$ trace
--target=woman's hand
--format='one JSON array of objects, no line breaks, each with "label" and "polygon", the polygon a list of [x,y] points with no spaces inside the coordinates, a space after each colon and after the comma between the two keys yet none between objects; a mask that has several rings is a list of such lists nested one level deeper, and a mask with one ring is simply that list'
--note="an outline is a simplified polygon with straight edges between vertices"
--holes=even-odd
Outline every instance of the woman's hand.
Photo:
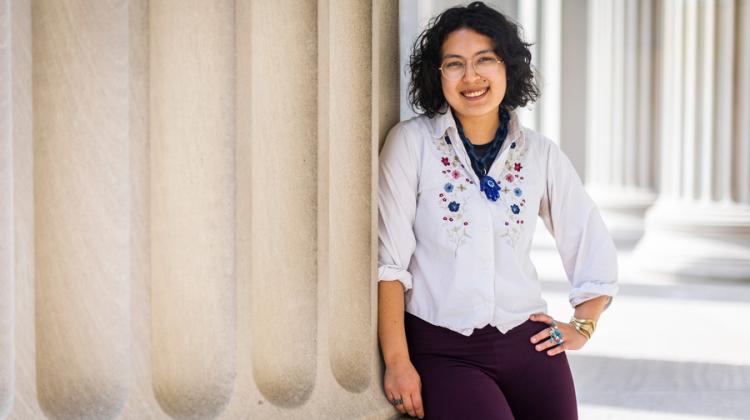
[{"label": "woman's hand", "polygon": [[386,396],[390,402],[396,399],[402,399],[403,403],[394,406],[402,413],[408,412],[409,416],[423,418],[424,414],[423,406],[421,396],[421,380],[417,372],[412,363],[408,360],[400,360],[386,366],[384,378],[384,388]]},{"label": "woman's hand", "polygon": [[[530,342],[534,344],[537,351],[547,351],[548,356],[553,356],[568,350],[577,350],[583,347],[586,343],[589,340],[572,325],[568,323],[558,322],[546,314],[540,313],[538,314],[532,314],[529,319],[533,321],[540,321],[548,324],[551,328],[547,328],[531,337]],[[562,334],[562,343],[558,345],[551,339],[541,342],[550,336],[550,330],[554,324]]]}]

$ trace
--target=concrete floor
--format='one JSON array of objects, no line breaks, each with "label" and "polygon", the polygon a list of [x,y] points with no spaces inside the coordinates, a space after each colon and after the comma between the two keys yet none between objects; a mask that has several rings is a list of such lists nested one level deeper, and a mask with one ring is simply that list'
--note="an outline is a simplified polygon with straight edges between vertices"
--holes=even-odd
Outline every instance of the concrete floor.
[{"label": "concrete floor", "polygon": [[[621,291],[600,320],[595,336],[582,350],[567,352],[576,382],[581,420],[621,419],[640,420],[750,419],[750,282],[734,282],[705,279],[678,279],[638,272],[630,262],[630,253],[624,250],[619,257]],[[532,258],[542,280],[544,297],[548,301],[550,314],[558,320],[568,320],[572,312],[567,297],[569,287],[556,250],[547,248],[534,250]]]}]

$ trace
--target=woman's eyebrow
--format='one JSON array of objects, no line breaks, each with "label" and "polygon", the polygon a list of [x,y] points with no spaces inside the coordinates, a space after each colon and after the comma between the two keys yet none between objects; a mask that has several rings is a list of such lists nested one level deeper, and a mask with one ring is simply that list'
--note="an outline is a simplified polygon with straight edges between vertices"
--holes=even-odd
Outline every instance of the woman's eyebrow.
[{"label": "woman's eyebrow", "polygon": [[[447,54],[443,56],[443,59],[450,58],[464,58],[464,57],[458,54]],[[474,56],[475,56],[486,53],[493,52],[493,53],[495,52],[491,49],[484,49],[486,50],[482,50],[474,54]]]}]

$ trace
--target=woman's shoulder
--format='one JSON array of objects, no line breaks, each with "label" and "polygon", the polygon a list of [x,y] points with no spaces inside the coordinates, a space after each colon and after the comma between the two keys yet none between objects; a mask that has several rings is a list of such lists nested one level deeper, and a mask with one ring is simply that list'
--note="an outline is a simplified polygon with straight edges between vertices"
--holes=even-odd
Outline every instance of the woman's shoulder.
[{"label": "woman's shoulder", "polygon": [[406,136],[415,139],[420,139],[429,138],[432,132],[433,120],[424,115],[418,115],[407,119],[400,121],[392,127],[389,133],[389,136],[393,135]]},{"label": "woman's shoulder", "polygon": [[530,128],[526,126],[521,126],[521,130],[523,134],[525,142],[531,148],[541,151],[547,152],[550,147],[557,146],[557,144],[548,137],[541,133]]},{"label": "woman's shoulder", "polygon": [[414,154],[418,155],[421,154],[422,146],[432,137],[433,123],[430,118],[421,115],[400,121],[391,128],[386,136],[384,148],[408,149]]}]

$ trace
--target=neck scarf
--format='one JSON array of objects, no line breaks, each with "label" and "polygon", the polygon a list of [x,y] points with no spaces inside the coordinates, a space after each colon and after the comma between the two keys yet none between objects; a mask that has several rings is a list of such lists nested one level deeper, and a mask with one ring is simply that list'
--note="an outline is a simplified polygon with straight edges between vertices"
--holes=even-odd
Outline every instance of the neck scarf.
[{"label": "neck scarf", "polygon": [[480,157],[477,153],[474,146],[465,135],[459,119],[455,119],[459,135],[470,159],[472,168],[480,179],[480,190],[484,192],[488,199],[495,202],[499,197],[499,185],[493,178],[488,175],[489,170],[501,148],[504,140],[507,135],[510,118],[510,113],[500,106],[499,117],[500,122],[494,138],[488,145],[486,153]]}]

